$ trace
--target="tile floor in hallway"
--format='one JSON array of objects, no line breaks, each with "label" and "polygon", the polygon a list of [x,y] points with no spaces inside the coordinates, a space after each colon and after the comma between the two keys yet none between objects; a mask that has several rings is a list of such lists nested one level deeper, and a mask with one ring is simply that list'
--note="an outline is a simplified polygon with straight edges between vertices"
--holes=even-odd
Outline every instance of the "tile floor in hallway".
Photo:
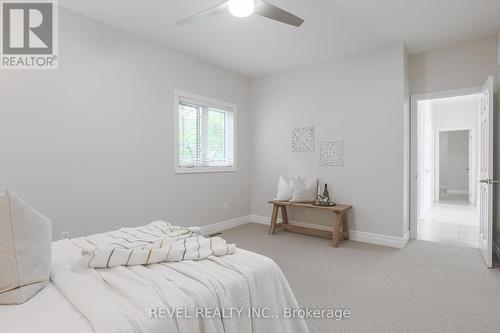
[{"label": "tile floor in hallway", "polygon": [[465,246],[477,248],[479,236],[479,220],[477,207],[467,202],[466,196],[454,195],[445,195],[440,197],[439,202],[434,204],[421,219],[418,224],[418,239],[443,243],[454,245]]}]

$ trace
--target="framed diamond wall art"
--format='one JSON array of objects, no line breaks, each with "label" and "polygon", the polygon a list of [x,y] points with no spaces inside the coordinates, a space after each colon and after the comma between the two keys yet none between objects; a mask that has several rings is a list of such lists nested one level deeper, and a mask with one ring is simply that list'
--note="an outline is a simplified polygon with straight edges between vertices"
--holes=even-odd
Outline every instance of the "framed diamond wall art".
[{"label": "framed diamond wall art", "polygon": [[344,140],[337,140],[335,141],[323,141],[319,142],[319,166],[326,167],[330,166],[337,167],[344,167]]},{"label": "framed diamond wall art", "polygon": [[291,145],[292,152],[307,152],[314,151],[314,125],[309,127],[300,127],[293,129],[292,136],[292,147]]}]

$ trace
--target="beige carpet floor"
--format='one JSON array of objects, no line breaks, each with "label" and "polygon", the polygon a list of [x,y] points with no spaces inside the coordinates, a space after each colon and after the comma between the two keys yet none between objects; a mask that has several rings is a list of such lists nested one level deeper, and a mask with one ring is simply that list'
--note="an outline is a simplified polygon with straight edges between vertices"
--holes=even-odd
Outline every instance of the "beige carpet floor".
[{"label": "beige carpet floor", "polygon": [[275,236],[268,235],[266,226],[251,223],[225,231],[223,237],[243,248],[268,256],[277,262],[286,276],[301,307],[350,309],[352,318],[339,321],[329,319],[307,320],[311,333],[352,332],[500,332],[500,268],[486,269],[477,249],[444,245],[425,241],[411,241],[405,249],[397,249],[350,241],[342,242],[339,248],[332,248],[329,241],[325,239],[279,231]]}]

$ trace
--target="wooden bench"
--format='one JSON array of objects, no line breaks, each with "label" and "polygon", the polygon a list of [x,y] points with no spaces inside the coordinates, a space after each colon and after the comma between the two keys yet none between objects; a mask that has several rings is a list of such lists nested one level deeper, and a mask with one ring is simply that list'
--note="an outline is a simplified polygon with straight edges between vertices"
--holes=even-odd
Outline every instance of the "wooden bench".
[{"label": "wooden bench", "polygon": [[[273,206],[272,216],[269,230],[269,234],[275,234],[276,227],[281,227],[283,230],[298,233],[321,237],[332,239],[332,246],[337,247],[341,237],[347,240],[349,239],[349,230],[346,211],[353,207],[349,205],[338,204],[334,206],[318,206],[311,203],[300,203],[280,201],[269,201]],[[287,212],[287,206],[319,209],[333,212],[335,215],[333,226],[333,232],[331,232],[319,229],[293,225],[289,224]],[[277,223],[278,213],[280,209],[283,223]],[[339,233],[342,226],[342,234]]]}]

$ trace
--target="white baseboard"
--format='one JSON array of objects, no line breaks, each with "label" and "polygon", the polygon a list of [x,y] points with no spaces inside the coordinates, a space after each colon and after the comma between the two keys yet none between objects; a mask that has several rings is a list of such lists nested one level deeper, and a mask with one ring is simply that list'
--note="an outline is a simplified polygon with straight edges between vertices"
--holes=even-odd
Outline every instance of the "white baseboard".
[{"label": "white baseboard", "polygon": [[468,195],[468,191],[466,190],[459,190],[453,189],[449,189],[445,192],[448,194],[453,194]]},{"label": "white baseboard", "polygon": [[[270,217],[259,215],[250,215],[250,220],[251,222],[260,224],[269,225],[270,223]],[[278,218],[278,222],[282,222],[281,218]]]},{"label": "white baseboard", "polygon": [[228,220],[215,223],[201,227],[201,234],[203,235],[207,235],[223,231],[224,230],[228,229],[249,223],[251,220],[250,215],[246,215],[248,216],[244,216]]},{"label": "white baseboard", "polygon": [[[402,237],[398,237],[354,230],[349,229],[350,240],[374,244],[398,248],[405,248],[409,240],[409,231]],[[321,225],[310,224],[298,221],[290,220],[289,223],[295,225],[319,229],[321,230],[332,231],[333,227]],[[269,225],[270,221],[270,217],[259,215],[250,215],[250,221],[256,223],[262,224]],[[282,222],[282,220],[278,218],[278,222]]]},{"label": "white baseboard", "polygon": [[[409,231],[402,238],[398,237],[361,231],[353,230],[349,230],[350,240],[374,244],[398,248],[405,248],[409,240]],[[260,224],[269,225],[270,221],[270,217],[259,215],[248,215],[232,219],[219,222],[204,226],[201,229],[201,234],[207,235],[219,232],[252,222]],[[329,231],[332,231],[333,228],[329,226],[312,224],[291,220],[290,223],[295,225]],[[283,221],[278,218],[279,223]]]}]

